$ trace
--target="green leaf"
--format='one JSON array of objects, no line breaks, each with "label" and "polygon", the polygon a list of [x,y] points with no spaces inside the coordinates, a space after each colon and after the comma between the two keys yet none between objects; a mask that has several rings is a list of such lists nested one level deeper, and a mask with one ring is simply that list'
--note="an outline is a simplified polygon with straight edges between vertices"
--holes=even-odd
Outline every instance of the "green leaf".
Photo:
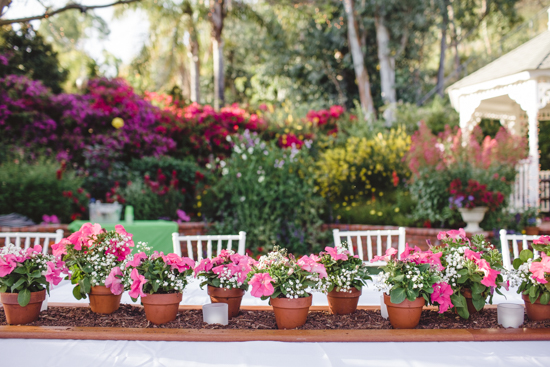
[{"label": "green leaf", "polygon": [[80,285],[78,285],[73,288],[73,296],[78,300],[82,299],[81,293],[80,290]]},{"label": "green leaf", "polygon": [[461,284],[462,284],[469,280],[469,277],[467,276],[460,276],[462,277],[458,278],[458,283]]},{"label": "green leaf", "polygon": [[160,285],[160,282],[154,281],[152,283],[153,292],[155,293],[157,292]]},{"label": "green leaf", "polygon": [[483,308],[485,304],[485,300],[484,298],[480,298],[476,299],[472,298],[472,302],[475,308],[479,311]]},{"label": "green leaf", "polygon": [[461,275],[462,276],[467,276],[469,271],[467,270],[469,269],[460,269],[457,273]]},{"label": "green leaf", "polygon": [[471,278],[474,283],[480,283],[482,279],[483,278],[479,275],[477,274],[473,274],[472,273]]},{"label": "green leaf", "polygon": [[458,308],[461,307],[466,307],[466,300],[464,296],[460,294],[455,294],[451,295],[451,300],[454,306]]},{"label": "green leaf", "polygon": [[456,307],[457,312],[462,318],[467,319],[469,318],[469,313],[467,307]]},{"label": "green leaf", "polygon": [[523,262],[527,262],[526,261],[533,258],[534,256],[532,251],[527,249],[520,251],[520,258]]},{"label": "green leaf", "polygon": [[28,270],[27,270],[25,266],[17,266],[14,270],[13,272],[19,274],[26,274]]},{"label": "green leaf", "polygon": [[540,297],[540,303],[544,305],[547,305],[550,301],[550,293],[546,292],[544,292]]},{"label": "green leaf", "polygon": [[7,290],[7,285],[2,285],[0,288],[0,293],[5,293]]},{"label": "green leaf", "polygon": [[536,286],[535,288],[534,286],[530,288],[529,292],[529,296],[532,298],[536,298],[536,290],[537,292]]},{"label": "green leaf", "polygon": [[517,258],[513,260],[513,266],[516,271],[520,266],[524,264],[524,261],[519,258]]},{"label": "green leaf", "polygon": [[88,264],[82,267],[83,272],[87,273],[89,274],[93,272],[93,268],[92,265]]},{"label": "green leaf", "polygon": [[31,295],[31,293],[29,289],[25,288],[26,289],[21,290],[18,295],[18,302],[21,307],[23,307],[27,306],[30,301]]},{"label": "green leaf", "polygon": [[16,283],[11,286],[11,291],[12,293],[16,290],[24,283],[25,283],[26,279],[22,277],[18,279]]},{"label": "green leaf", "polygon": [[390,291],[390,298],[391,302],[395,304],[399,304],[403,302],[406,298],[406,292],[404,288],[398,287],[399,288],[395,288]]},{"label": "green leaf", "polygon": [[84,277],[80,283],[81,289],[81,293],[87,294],[91,292],[91,287],[90,280],[88,277]]},{"label": "green leaf", "polygon": [[403,281],[404,279],[404,275],[402,274],[395,276],[393,279],[394,282],[398,283]]}]

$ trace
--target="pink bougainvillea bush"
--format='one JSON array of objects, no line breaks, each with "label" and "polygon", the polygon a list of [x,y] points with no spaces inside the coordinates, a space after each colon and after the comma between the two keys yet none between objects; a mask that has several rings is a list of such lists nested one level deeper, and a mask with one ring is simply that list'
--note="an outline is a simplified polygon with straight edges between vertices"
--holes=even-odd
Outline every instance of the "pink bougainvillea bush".
[{"label": "pink bougainvillea bush", "polygon": [[451,286],[445,281],[444,272],[445,268],[441,262],[442,253],[435,253],[431,251],[421,251],[418,247],[410,248],[407,243],[405,250],[399,257],[395,248],[389,248],[386,252],[384,256],[375,256],[370,262],[384,261],[387,264],[382,267],[375,284],[376,288],[385,292],[389,295],[392,303],[399,304],[407,299],[412,302],[419,297],[423,297],[427,304],[439,305],[439,313],[445,312],[450,308],[454,306],[451,300],[452,290]]},{"label": "pink bougainvillea bush", "polygon": [[451,300],[459,315],[464,318],[469,318],[469,313],[463,292],[466,288],[471,291],[473,305],[477,310],[481,310],[487,302],[492,303],[493,293],[502,294],[499,289],[504,286],[507,290],[509,283],[504,283],[503,276],[502,254],[481,235],[474,235],[471,240],[467,238],[464,229],[438,233],[438,239],[442,242],[442,246],[432,247],[431,250],[440,257],[442,266],[442,280],[449,284],[452,290]]},{"label": "pink bougainvillea bush", "polygon": [[140,242],[137,246],[138,252],[134,255],[129,257],[120,265],[112,269],[108,277],[106,285],[108,284],[114,294],[120,294],[127,288],[130,296],[135,302],[140,297],[146,297],[150,294],[182,293],[188,282],[188,278],[193,272],[196,263],[191,259],[172,253],[166,255],[162,252],[155,251],[151,253],[151,248],[145,243]]},{"label": "pink bougainvillea bush", "polygon": [[57,285],[62,279],[62,274],[66,272],[66,267],[60,256],[50,255],[42,253],[42,247],[38,245],[24,249],[19,246],[8,244],[0,249],[0,293],[18,293],[18,302],[20,306],[24,307],[29,303],[31,296],[31,292],[37,292],[46,289],[49,294],[50,289],[50,284]]},{"label": "pink bougainvillea bush", "polygon": [[98,224],[85,223],[78,231],[63,239],[59,243],[52,245],[53,255],[62,256],[67,265],[71,281],[76,285],[72,292],[76,299],[86,298],[93,286],[105,286],[110,287],[109,277],[114,268],[118,268],[131,254],[134,243],[132,239],[133,235],[127,232],[122,225],[116,225],[114,231],[107,231]]},{"label": "pink bougainvillea bush", "polygon": [[296,299],[310,296],[308,289],[316,289],[320,280],[327,277],[327,273],[324,265],[320,262],[320,258],[312,253],[310,256],[305,255],[297,261],[292,254],[287,254],[286,250],[275,247],[274,250],[266,255],[260,257],[259,261],[250,273],[248,283],[251,287],[251,292],[252,296],[260,298],[263,300],[270,298],[283,298]]},{"label": "pink bougainvillea bush", "polygon": [[542,236],[538,239],[533,241],[533,249],[540,252],[540,256],[535,259],[533,251],[526,249],[521,251],[519,258],[514,259],[513,264],[514,269],[510,274],[511,284],[518,287],[518,294],[529,296],[529,300],[533,305],[538,299],[541,304],[546,305],[550,302],[550,236]]},{"label": "pink bougainvillea bush", "polygon": [[223,249],[219,255],[211,259],[210,258],[202,259],[197,265],[194,270],[194,276],[203,280],[200,284],[201,288],[207,285],[218,288],[233,289],[239,289],[248,290],[248,283],[247,278],[252,269],[257,263],[254,259],[246,255],[240,255],[231,250],[227,250]]}]

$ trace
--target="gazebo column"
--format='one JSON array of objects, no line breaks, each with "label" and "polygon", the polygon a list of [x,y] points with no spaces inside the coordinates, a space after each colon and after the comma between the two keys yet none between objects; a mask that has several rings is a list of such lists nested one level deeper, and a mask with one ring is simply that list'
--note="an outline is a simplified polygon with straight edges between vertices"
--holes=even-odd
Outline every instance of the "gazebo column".
[{"label": "gazebo column", "polygon": [[467,137],[469,136],[475,125],[472,122],[475,111],[479,106],[481,102],[481,98],[477,95],[473,94],[475,95],[463,96],[460,98],[459,121],[464,141],[467,141]]},{"label": "gazebo column", "polygon": [[529,197],[528,202],[529,206],[534,206],[538,207],[540,205],[539,200],[539,155],[538,132],[538,115],[539,111],[538,106],[534,105],[526,111],[528,116],[528,127],[529,149]]}]

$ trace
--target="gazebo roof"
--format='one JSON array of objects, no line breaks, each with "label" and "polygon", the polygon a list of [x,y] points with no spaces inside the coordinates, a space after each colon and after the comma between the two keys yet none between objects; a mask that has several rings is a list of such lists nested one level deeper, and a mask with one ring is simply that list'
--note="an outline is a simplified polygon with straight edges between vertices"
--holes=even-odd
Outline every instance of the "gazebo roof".
[{"label": "gazebo roof", "polygon": [[550,69],[550,29],[534,38],[469,75],[450,86],[447,90],[457,89],[485,82],[525,71]]}]

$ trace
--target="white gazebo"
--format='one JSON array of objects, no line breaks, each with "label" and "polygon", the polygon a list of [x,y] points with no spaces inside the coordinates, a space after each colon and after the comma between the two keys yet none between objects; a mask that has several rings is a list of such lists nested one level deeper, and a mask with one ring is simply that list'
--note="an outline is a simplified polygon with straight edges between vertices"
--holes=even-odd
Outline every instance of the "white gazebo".
[{"label": "white gazebo", "polygon": [[518,167],[519,173],[514,192],[511,205],[518,209],[539,205],[539,165],[538,120],[550,120],[550,21],[548,30],[452,85],[447,89],[452,105],[460,113],[460,126],[467,135],[483,118],[496,119],[512,133],[524,135],[527,130],[529,141],[529,158]]}]

